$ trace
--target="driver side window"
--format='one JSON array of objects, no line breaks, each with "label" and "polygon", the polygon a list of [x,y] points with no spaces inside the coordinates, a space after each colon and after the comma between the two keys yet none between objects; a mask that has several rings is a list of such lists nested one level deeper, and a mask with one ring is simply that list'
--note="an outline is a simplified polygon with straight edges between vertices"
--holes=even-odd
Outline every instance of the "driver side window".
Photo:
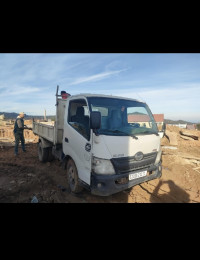
[{"label": "driver side window", "polygon": [[78,132],[89,141],[90,137],[90,129],[88,112],[88,108],[85,100],[84,99],[80,99],[78,100],[74,100],[70,101],[69,108],[68,119],[68,123]]}]

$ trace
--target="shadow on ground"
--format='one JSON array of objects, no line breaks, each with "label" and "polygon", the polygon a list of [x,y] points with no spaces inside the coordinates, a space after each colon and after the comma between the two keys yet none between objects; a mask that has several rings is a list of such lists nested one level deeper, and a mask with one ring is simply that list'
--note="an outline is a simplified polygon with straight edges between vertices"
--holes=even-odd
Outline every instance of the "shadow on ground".
[{"label": "shadow on ground", "polygon": [[[175,184],[172,180],[164,181],[160,180],[158,184],[154,190],[150,198],[150,202],[155,203],[189,203],[190,201],[190,196],[186,191]],[[161,187],[165,184],[167,184],[169,188],[169,191],[167,191]]]}]

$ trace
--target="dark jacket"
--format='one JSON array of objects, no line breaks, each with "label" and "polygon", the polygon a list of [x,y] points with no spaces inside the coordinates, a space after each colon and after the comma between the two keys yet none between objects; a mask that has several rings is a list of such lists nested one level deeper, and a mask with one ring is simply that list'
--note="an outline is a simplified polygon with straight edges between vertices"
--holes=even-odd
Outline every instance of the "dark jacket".
[{"label": "dark jacket", "polygon": [[14,131],[15,135],[17,133],[23,133],[24,127],[24,122],[23,118],[17,117],[17,118],[14,125]]}]

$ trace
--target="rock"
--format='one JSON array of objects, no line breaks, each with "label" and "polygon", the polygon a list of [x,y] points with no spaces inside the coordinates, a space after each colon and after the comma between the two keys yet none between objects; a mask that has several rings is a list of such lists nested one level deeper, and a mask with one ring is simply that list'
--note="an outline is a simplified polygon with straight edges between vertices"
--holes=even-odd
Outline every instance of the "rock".
[{"label": "rock", "polygon": [[35,175],[31,173],[28,173],[27,176],[31,177],[35,177]]},{"label": "rock", "polygon": [[180,133],[182,135],[187,136],[194,139],[194,140],[198,140],[199,137],[197,137],[199,136],[192,133],[188,132],[190,131],[185,131],[181,130]]},{"label": "rock", "polygon": [[181,135],[180,137],[185,140],[193,140],[193,138],[184,136]]},{"label": "rock", "polygon": [[170,149],[175,150],[177,149],[177,147],[169,146],[162,146],[162,148],[166,149]]},{"label": "rock", "polygon": [[20,181],[18,182],[19,184],[20,185],[26,182],[24,181]]},{"label": "rock", "polygon": [[38,203],[39,202],[36,196],[34,196],[31,201],[31,203]]}]

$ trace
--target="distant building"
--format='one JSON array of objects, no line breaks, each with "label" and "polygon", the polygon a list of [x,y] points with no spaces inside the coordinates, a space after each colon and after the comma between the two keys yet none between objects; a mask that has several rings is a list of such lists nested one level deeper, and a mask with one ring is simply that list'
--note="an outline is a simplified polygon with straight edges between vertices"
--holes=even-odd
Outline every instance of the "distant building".
[{"label": "distant building", "polygon": [[131,114],[129,115],[128,116],[128,122],[131,123],[137,122],[140,123],[148,122],[150,121],[150,117],[147,115],[132,114]]},{"label": "distant building", "polygon": [[187,128],[187,124],[167,124],[170,126],[176,126],[180,128]]},{"label": "distant building", "polygon": [[[149,116],[147,115],[134,114],[130,114],[129,116],[128,114],[128,121],[129,123],[133,123],[137,122],[138,123],[142,126],[149,126],[147,125],[152,123],[149,121],[151,121]],[[158,126],[158,128],[161,128],[163,124],[164,120],[164,114],[153,114],[155,120]]]},{"label": "distant building", "polygon": [[195,130],[196,129],[196,125],[195,124],[191,124],[190,126],[188,123],[186,128],[189,130]]},{"label": "distant building", "polygon": [[191,130],[196,130],[196,125],[194,124],[189,124],[185,123],[187,124],[167,124],[170,126],[176,126],[180,128]]},{"label": "distant building", "polygon": [[158,126],[162,126],[164,122],[164,114],[153,114],[155,120]]}]

